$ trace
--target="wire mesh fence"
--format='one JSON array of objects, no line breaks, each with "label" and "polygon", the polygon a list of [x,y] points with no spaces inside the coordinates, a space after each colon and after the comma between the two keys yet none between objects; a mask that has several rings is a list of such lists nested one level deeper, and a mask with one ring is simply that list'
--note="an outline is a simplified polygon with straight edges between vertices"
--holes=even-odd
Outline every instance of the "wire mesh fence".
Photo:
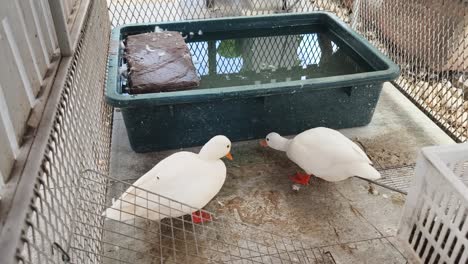
[{"label": "wire mesh fence", "polygon": [[458,141],[466,141],[468,134],[468,59],[468,1],[423,1],[419,0],[407,1],[396,0],[398,1],[356,1],[353,7],[353,14],[352,25],[385,53],[400,65],[402,73],[396,83],[405,94],[451,136]]},{"label": "wire mesh fence", "polygon": [[259,15],[283,12],[308,12],[318,10],[324,10],[333,12],[359,32],[393,60],[401,66],[401,76],[394,84],[442,128],[457,141],[466,141],[468,136],[468,20],[468,2],[460,0],[412,0],[408,1],[398,0],[232,0],[108,0],[108,7],[113,27],[129,23],[140,23],[210,18],[225,16],[240,16]]},{"label": "wire mesh fence", "polygon": [[[209,222],[195,220],[196,216],[175,217],[197,209],[132,185],[124,181],[115,180],[93,170],[87,170],[77,185],[77,212],[72,243],[68,256],[75,263],[230,263],[335,263],[331,255],[319,248],[313,248],[298,240],[276,235],[241,223],[223,219],[204,211],[200,214],[204,219],[210,218]],[[104,211],[109,206],[120,201],[120,205]]]},{"label": "wire mesh fence", "polygon": [[[4,255],[0,258],[2,263],[92,263],[88,261],[70,261],[68,253],[71,246],[77,243],[73,238],[78,227],[75,220],[78,212],[76,204],[79,193],[78,184],[81,171],[85,168],[92,168],[97,171],[107,173],[109,167],[110,139],[112,124],[112,110],[104,101],[103,90],[106,71],[107,57],[102,55],[107,53],[108,46],[109,25],[105,2],[93,0],[90,13],[85,22],[84,28],[65,81],[55,113],[48,113],[54,115],[54,121],[50,131],[47,146],[43,156],[41,166],[37,168],[37,173],[26,177],[35,177],[34,193],[29,194],[23,199],[31,199],[26,219],[16,219],[18,225],[22,226],[22,236],[16,250],[16,256],[12,259]],[[92,241],[87,241],[88,246],[99,249],[99,244],[91,245]]]}]

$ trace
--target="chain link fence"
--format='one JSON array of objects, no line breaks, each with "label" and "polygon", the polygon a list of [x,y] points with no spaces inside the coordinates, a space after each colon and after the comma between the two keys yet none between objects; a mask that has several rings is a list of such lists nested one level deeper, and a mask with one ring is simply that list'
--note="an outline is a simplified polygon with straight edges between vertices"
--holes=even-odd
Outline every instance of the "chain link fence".
[{"label": "chain link fence", "polygon": [[351,25],[366,37],[381,50],[399,64],[402,72],[401,77],[394,82],[406,95],[454,139],[462,142],[467,141],[468,131],[468,1],[453,0],[449,1],[429,0],[425,1],[421,0],[405,1],[401,0],[357,1],[351,7],[353,12]]},{"label": "chain link fence", "polygon": [[226,16],[240,16],[259,15],[283,12],[308,12],[318,10],[331,11],[353,27],[393,60],[401,66],[402,75],[395,81],[395,85],[454,139],[461,142],[467,141],[468,131],[468,1],[462,0],[108,0],[108,6],[112,26],[116,27],[127,23],[139,23],[212,18]]}]

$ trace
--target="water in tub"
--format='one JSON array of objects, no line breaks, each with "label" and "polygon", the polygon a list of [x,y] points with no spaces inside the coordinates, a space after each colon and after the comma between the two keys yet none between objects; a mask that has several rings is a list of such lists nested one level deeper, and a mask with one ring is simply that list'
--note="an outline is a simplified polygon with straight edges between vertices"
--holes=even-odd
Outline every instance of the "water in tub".
[{"label": "water in tub", "polygon": [[360,59],[358,55],[334,38],[332,34],[324,31],[314,32],[309,29],[291,33],[289,29],[273,31],[269,30],[259,30],[255,31],[256,36],[250,36],[244,32],[230,32],[224,35],[215,35],[207,33],[197,34],[187,39],[188,45],[191,52],[193,61],[201,79],[200,88],[213,88],[293,81],[300,80],[365,72],[371,70],[370,66]]}]

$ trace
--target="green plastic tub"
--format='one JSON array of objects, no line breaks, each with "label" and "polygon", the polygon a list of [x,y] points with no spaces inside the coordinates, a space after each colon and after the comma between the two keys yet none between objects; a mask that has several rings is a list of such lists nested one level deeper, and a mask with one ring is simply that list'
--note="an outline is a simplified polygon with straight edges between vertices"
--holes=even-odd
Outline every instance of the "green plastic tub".
[{"label": "green plastic tub", "polygon": [[[234,141],[263,138],[268,132],[275,131],[285,135],[294,134],[313,127],[324,126],[338,129],[368,125],[371,120],[384,82],[393,80],[399,76],[399,68],[362,37],[333,15],[323,12],[303,14],[284,14],[250,17],[227,18],[167,23],[126,25],[113,30],[106,93],[107,103],[121,109],[131,145],[135,152],[145,152],[202,145],[214,135],[224,134]],[[193,60],[201,80],[199,88],[183,91],[132,95],[126,92],[126,81],[120,74],[119,70],[124,61],[121,42],[129,35],[154,31],[156,26],[166,30],[182,32],[191,51]]]}]

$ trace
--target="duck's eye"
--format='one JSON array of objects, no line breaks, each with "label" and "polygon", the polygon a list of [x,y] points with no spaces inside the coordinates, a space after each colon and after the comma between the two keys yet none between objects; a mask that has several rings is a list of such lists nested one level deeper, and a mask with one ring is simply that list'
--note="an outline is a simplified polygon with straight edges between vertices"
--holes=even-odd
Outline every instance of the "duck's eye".
[{"label": "duck's eye", "polygon": [[268,141],[269,141],[269,138],[265,139]]},{"label": "duck's eye", "polygon": [[227,148],[231,147],[229,146],[231,145],[227,145]]}]

